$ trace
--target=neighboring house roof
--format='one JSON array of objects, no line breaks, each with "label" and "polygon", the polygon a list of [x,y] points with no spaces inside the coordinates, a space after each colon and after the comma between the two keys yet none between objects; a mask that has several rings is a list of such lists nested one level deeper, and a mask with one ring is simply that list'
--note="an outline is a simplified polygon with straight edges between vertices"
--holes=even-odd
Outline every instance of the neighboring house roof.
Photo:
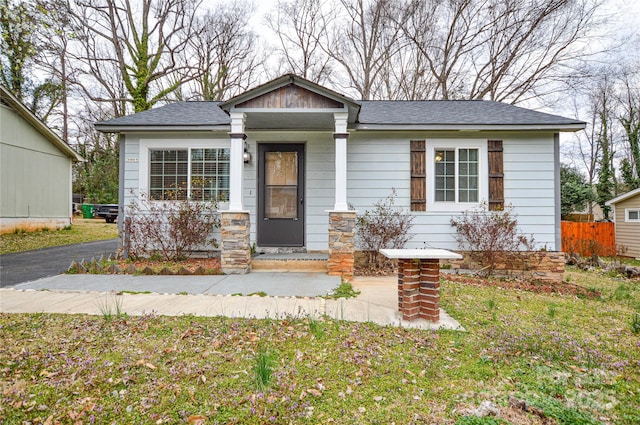
[{"label": "neighboring house roof", "polygon": [[627,192],[617,197],[605,202],[605,205],[613,205],[620,202],[628,199],[640,194],[640,188],[637,188],[637,189]]},{"label": "neighboring house roof", "polygon": [[[538,130],[575,131],[585,128],[586,123],[578,120],[540,112],[494,101],[472,100],[432,101],[356,101],[319,85],[294,75],[287,74],[248,91],[225,102],[178,102],[147,111],[131,115],[97,123],[96,128],[101,131],[110,132],[133,130],[168,129],[174,130],[191,129],[218,129],[231,123],[227,112],[246,102],[289,84],[295,84],[305,89],[344,104],[349,111],[350,129],[378,129],[400,130],[405,129],[428,130]],[[259,111],[265,114],[270,109],[264,108]],[[284,125],[281,119],[278,125]]]},{"label": "neighboring house roof", "polygon": [[62,139],[55,133],[44,123],[38,118],[4,86],[0,85],[0,100],[15,111],[26,121],[30,124],[41,134],[61,151],[75,162],[85,161],[83,157],[81,156]]}]

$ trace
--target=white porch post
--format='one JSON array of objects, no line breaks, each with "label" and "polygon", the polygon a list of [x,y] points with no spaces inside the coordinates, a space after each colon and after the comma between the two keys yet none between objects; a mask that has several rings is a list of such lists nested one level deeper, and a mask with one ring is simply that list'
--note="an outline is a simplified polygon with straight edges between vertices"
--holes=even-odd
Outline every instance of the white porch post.
[{"label": "white porch post", "polygon": [[335,200],[334,211],[348,211],[347,196],[347,142],[349,134],[347,132],[347,126],[348,112],[334,113],[335,127],[334,137],[335,143]]},{"label": "white porch post", "polygon": [[231,122],[231,130],[229,134],[230,138],[230,180],[229,211],[243,211],[243,185],[244,163],[243,159],[244,147],[244,140],[246,139],[245,128],[246,114],[241,112],[230,112]]}]

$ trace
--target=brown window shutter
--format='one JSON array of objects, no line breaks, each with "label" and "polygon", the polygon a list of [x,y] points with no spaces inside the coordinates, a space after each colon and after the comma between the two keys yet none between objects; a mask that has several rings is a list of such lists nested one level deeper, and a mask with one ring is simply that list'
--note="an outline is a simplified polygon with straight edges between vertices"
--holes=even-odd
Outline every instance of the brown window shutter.
[{"label": "brown window shutter", "polygon": [[426,144],[425,140],[413,140],[410,142],[411,177],[411,211],[426,211]]},{"label": "brown window shutter", "polygon": [[488,143],[489,192],[489,211],[501,211],[504,207],[504,181],[503,158],[503,140],[489,140]]}]

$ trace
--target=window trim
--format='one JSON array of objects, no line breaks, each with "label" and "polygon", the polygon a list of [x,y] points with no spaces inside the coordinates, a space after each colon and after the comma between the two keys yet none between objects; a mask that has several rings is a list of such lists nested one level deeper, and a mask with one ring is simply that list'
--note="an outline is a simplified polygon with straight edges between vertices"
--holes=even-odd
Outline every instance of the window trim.
[{"label": "window trim", "polygon": [[[191,149],[222,148],[230,149],[230,139],[212,139],[208,140],[196,139],[140,139],[139,144],[140,144],[139,179],[139,194],[149,194],[150,162],[150,150],[175,150],[186,149],[188,152],[188,175],[191,176]],[[229,201],[217,203],[220,210],[228,208]],[[159,200],[157,202],[168,202]]]},{"label": "window trim", "polygon": [[[426,179],[427,211],[449,211],[460,212],[477,206],[482,202],[488,199],[488,168],[487,140],[463,140],[441,139],[428,139],[426,143]],[[458,195],[458,149],[478,149],[478,202],[435,202],[435,167],[434,158],[436,150],[452,150],[456,150],[456,175],[455,182],[456,198]]]},{"label": "window trim", "polygon": [[[640,222],[640,208],[625,208],[625,222],[634,223]],[[637,212],[638,214],[638,219],[633,219],[629,218],[629,212]]]}]

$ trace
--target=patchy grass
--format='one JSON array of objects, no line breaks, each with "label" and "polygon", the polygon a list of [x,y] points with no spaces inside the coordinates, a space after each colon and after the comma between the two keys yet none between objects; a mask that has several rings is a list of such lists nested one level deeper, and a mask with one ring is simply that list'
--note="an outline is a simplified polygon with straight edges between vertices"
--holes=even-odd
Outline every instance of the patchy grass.
[{"label": "patchy grass", "polygon": [[17,232],[0,235],[0,254],[20,252],[43,248],[94,241],[112,239],[118,236],[116,224],[106,224],[104,220],[80,219],[75,218],[73,225],[68,228],[57,230],[49,230],[30,232]]},{"label": "patchy grass", "polygon": [[[400,423],[477,424],[608,423],[625,424],[640,423],[640,342],[630,326],[634,315],[640,312],[640,289],[628,281],[572,270],[568,272],[572,282],[599,290],[603,296],[593,299],[555,293],[535,293],[524,290],[446,281],[442,285],[442,306],[466,328],[467,332],[411,330],[324,319],[276,320],[154,316],[128,317],[117,312],[117,305],[101,316],[38,314],[0,314],[0,423],[190,423],[201,420],[210,423]],[[477,419],[461,414],[487,400],[500,409],[500,418]]]},{"label": "patchy grass", "polygon": [[330,293],[326,296],[324,298],[330,299],[334,299],[345,298],[345,299],[357,297],[360,293],[360,291],[353,288],[351,283],[343,280],[338,287],[337,287]]}]

